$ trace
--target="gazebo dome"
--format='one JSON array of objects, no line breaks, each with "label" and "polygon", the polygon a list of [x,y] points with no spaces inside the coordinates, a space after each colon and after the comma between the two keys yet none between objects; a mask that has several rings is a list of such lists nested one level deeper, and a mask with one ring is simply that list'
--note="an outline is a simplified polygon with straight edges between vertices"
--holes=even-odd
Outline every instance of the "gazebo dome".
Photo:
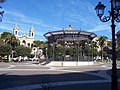
[{"label": "gazebo dome", "polygon": [[68,27],[63,30],[69,30],[67,31],[75,30],[70,24],[69,27]]},{"label": "gazebo dome", "polygon": [[92,40],[95,36],[96,38],[96,34],[95,34],[92,32],[83,31],[74,29],[70,24],[69,27],[65,28],[62,30],[55,31],[49,32],[48,32],[45,34],[44,35],[48,40],[48,41],[52,43],[53,42],[60,41],[61,40],[62,41],[67,40],[65,41],[75,40],[73,41],[78,40]]}]

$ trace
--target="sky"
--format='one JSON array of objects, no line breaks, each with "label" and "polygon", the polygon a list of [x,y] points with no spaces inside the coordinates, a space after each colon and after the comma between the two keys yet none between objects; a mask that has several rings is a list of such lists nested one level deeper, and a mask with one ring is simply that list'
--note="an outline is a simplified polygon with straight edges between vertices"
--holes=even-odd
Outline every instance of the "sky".
[{"label": "sky", "polygon": [[[2,22],[0,22],[0,33],[4,32],[8,32],[13,33],[13,27],[17,24],[18,24],[19,30],[19,35],[23,34],[28,35],[29,35],[29,31],[32,26],[34,27],[35,31],[35,40],[41,40],[46,41],[45,37],[43,35],[48,32],[51,31],[55,31],[60,30],[69,26],[70,25],[77,30],[81,30],[86,31],[93,32],[98,36],[106,35],[110,40],[111,38],[111,27],[110,29],[111,22],[101,22],[97,16],[96,17],[96,12],[94,9],[95,7],[98,3],[100,1],[107,7],[105,10],[105,15],[108,15],[108,11],[110,8],[110,4],[109,0],[7,0],[7,1],[1,4],[3,10],[5,11],[2,20]],[[120,31],[120,23],[116,23],[116,33],[119,29]]]}]

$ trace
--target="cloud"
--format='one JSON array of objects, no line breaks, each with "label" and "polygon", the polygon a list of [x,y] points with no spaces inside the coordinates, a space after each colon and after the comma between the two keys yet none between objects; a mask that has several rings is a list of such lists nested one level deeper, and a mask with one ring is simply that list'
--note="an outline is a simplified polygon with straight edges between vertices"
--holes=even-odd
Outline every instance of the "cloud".
[{"label": "cloud", "polygon": [[66,6],[65,8],[68,8],[66,10],[68,11],[65,12],[66,20],[74,23],[78,22],[76,23],[79,23],[80,21],[81,25],[81,26],[85,26],[89,24],[89,26],[90,26],[94,25],[92,24],[95,23],[95,19],[94,21],[95,17],[94,19],[95,15],[94,4],[93,6],[92,2],[90,2],[83,0],[71,0],[69,7]]},{"label": "cloud", "polygon": [[92,29],[91,29],[87,31],[94,32],[107,30],[109,31],[110,30],[110,26],[107,24],[103,24],[96,26]]},{"label": "cloud", "polygon": [[26,16],[22,13],[18,11],[14,10],[10,10],[9,12],[9,10],[5,10],[5,13],[12,16],[20,18],[25,18]]},{"label": "cloud", "polygon": [[0,25],[0,29],[3,30],[1,29],[6,30],[12,31],[10,30],[14,29],[9,25],[2,25],[4,24]]},{"label": "cloud", "polygon": [[[34,18],[26,16],[26,15],[19,11],[17,11],[13,9],[14,10],[5,10],[6,12],[6,17],[4,21],[5,24],[10,24],[15,25],[16,23],[21,27],[22,25],[23,28],[21,29],[25,30],[24,33],[25,31],[25,33],[27,33],[26,30],[27,28],[24,27],[31,27],[29,25],[37,26],[38,28],[38,26],[45,30],[45,29],[48,30],[49,29],[56,30],[60,28],[55,26],[50,25],[45,22],[42,22],[44,21],[37,18]],[[4,25],[4,28],[7,30],[8,29],[10,28],[6,27],[6,29]],[[23,32],[23,31],[19,31],[22,33],[23,33]]]},{"label": "cloud", "polygon": [[3,19],[2,23],[9,24],[15,24],[17,23],[11,20],[8,19],[10,18],[5,17],[5,19]]},{"label": "cloud", "polygon": [[78,23],[79,21],[73,18],[66,18],[66,20],[69,20],[67,21]]}]

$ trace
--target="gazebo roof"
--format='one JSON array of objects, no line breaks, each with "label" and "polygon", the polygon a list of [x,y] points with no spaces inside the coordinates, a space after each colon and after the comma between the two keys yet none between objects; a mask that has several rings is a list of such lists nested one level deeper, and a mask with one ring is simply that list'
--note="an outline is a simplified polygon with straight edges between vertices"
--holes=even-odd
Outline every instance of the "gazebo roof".
[{"label": "gazebo roof", "polygon": [[75,30],[70,24],[69,27],[68,27],[63,30],[70,31],[74,31]]},{"label": "gazebo roof", "polygon": [[71,40],[92,40],[95,36],[96,38],[96,34],[95,34],[92,32],[83,31],[74,29],[70,24],[69,27],[66,28],[62,30],[49,32],[45,33],[44,35],[48,40],[50,42],[55,42],[61,40],[68,40],[66,41]]}]

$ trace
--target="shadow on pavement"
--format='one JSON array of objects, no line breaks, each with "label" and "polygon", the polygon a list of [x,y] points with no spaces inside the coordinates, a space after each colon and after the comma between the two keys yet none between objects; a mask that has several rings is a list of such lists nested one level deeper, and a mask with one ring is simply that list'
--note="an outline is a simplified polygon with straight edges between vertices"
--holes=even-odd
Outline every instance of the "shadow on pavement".
[{"label": "shadow on pavement", "polygon": [[[89,71],[89,72],[75,73],[70,73],[54,74],[44,74],[30,75],[13,75],[9,73],[5,73],[1,75],[0,76],[0,90],[5,90],[5,88],[9,88],[21,86],[32,85],[38,84],[42,86],[39,88],[32,88],[35,90],[110,90],[111,86],[111,84],[109,80],[108,81],[104,78],[94,75],[87,74],[85,73],[90,73],[90,72],[94,73],[96,73],[99,71]],[[50,86],[50,83],[65,82],[70,82],[73,81],[89,82],[88,83],[84,83],[76,84],[73,83],[69,85],[65,84],[67,85],[55,86]],[[97,81],[97,80],[102,82],[100,82],[94,83],[96,82],[90,83],[90,81],[96,81]],[[119,74],[118,72],[119,79],[120,77],[120,70],[118,70]],[[30,89],[20,89],[23,90],[32,90]],[[110,74],[110,70],[109,69],[108,74]],[[119,88],[118,90],[120,90],[120,87]],[[44,86],[47,85],[49,86]],[[34,70],[33,73],[34,74]],[[103,79],[103,83],[102,81]],[[119,85],[120,86],[120,82]]]}]

